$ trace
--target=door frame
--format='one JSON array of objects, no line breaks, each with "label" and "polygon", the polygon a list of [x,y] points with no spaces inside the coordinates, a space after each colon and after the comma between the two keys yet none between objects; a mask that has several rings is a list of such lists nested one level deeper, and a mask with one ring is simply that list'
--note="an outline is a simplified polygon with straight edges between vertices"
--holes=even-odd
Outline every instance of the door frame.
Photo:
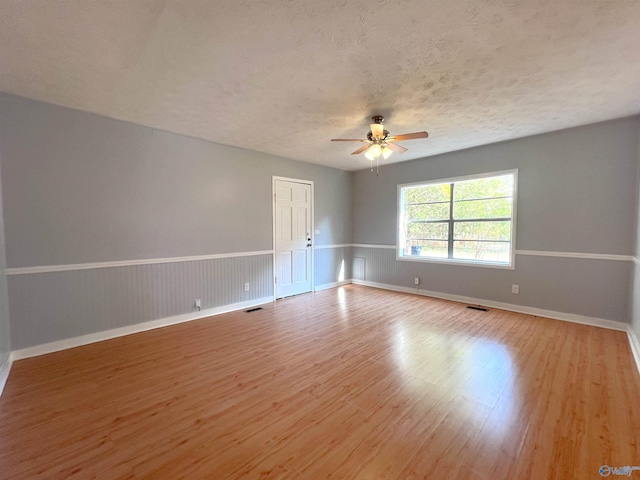
[{"label": "door frame", "polygon": [[277,255],[276,236],[276,181],[279,180],[310,185],[311,196],[310,201],[310,221],[311,227],[310,226],[311,245],[311,269],[310,273],[311,277],[311,287],[310,292],[315,292],[314,265],[314,252],[315,248],[314,225],[314,210],[315,206],[314,197],[314,181],[310,180],[292,178],[273,175],[272,178],[272,234],[273,256],[273,300],[276,301],[277,294],[276,275],[277,271],[276,260]]}]

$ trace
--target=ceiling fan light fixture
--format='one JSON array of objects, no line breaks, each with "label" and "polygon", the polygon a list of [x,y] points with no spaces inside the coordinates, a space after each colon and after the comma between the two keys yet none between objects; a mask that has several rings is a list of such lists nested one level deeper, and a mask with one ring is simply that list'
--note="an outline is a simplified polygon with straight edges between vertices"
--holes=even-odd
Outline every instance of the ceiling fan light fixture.
[{"label": "ceiling fan light fixture", "polygon": [[394,142],[424,138],[428,138],[428,132],[424,131],[390,136],[389,131],[385,130],[383,125],[384,117],[378,115],[371,118],[373,122],[370,125],[370,130],[367,134],[365,139],[330,139],[334,141],[362,142],[366,144],[352,153],[352,155],[358,155],[363,153],[367,159],[371,161],[371,168],[373,172],[373,161],[376,160],[376,173],[378,170],[378,163],[381,156],[386,161],[394,152],[403,153],[408,149]]},{"label": "ceiling fan light fixture", "polygon": [[382,139],[384,136],[384,128],[382,124],[380,123],[373,123],[375,124],[371,124],[370,123],[371,133],[374,138]]}]

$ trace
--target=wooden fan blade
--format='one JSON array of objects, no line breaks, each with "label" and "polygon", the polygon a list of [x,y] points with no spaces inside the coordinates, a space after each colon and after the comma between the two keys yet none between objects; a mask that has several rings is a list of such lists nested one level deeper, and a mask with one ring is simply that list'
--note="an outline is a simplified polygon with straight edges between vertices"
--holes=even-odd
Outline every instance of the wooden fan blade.
[{"label": "wooden fan blade", "polygon": [[395,141],[400,141],[416,139],[423,138],[428,138],[428,132],[424,131],[422,132],[418,132],[406,134],[396,135],[389,137],[388,138]]},{"label": "wooden fan blade", "polygon": [[367,150],[370,146],[369,144],[366,145],[353,152],[352,151],[352,155],[356,155],[362,153]]},{"label": "wooden fan blade", "polygon": [[370,124],[370,126],[371,132],[373,137],[383,138],[384,134],[384,128],[382,124],[374,123],[375,124]]},{"label": "wooden fan blade", "polygon": [[399,153],[403,153],[409,149],[406,148],[401,146],[394,143],[388,142],[386,142],[387,146],[392,150]]},{"label": "wooden fan blade", "polygon": [[331,141],[338,142],[367,142],[367,140],[361,139],[331,139]]}]

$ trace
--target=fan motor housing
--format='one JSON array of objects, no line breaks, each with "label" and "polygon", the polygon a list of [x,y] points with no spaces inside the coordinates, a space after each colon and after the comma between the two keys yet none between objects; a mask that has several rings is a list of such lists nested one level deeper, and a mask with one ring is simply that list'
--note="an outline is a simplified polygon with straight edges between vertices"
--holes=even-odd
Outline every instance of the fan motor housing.
[{"label": "fan motor housing", "polygon": [[[367,134],[367,139],[372,142],[376,141],[375,140],[371,131],[370,130]],[[385,130],[383,130],[383,136],[381,140],[385,140],[388,136],[389,135],[389,131]]]}]

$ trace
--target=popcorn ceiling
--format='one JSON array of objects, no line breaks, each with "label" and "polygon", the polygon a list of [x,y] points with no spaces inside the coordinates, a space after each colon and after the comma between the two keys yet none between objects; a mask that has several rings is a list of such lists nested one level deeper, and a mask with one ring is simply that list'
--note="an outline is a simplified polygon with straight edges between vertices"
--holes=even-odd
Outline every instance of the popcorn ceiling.
[{"label": "popcorn ceiling", "polygon": [[427,130],[431,138],[400,143],[410,150],[384,162],[400,161],[640,113],[640,0],[541,0],[364,0],[124,1],[85,0],[81,2],[2,0],[0,6],[0,90],[18,95],[229,145],[349,170],[368,168],[366,157],[349,155],[359,144],[331,143],[330,138],[364,138],[372,114],[385,115],[385,127],[393,134]]}]

